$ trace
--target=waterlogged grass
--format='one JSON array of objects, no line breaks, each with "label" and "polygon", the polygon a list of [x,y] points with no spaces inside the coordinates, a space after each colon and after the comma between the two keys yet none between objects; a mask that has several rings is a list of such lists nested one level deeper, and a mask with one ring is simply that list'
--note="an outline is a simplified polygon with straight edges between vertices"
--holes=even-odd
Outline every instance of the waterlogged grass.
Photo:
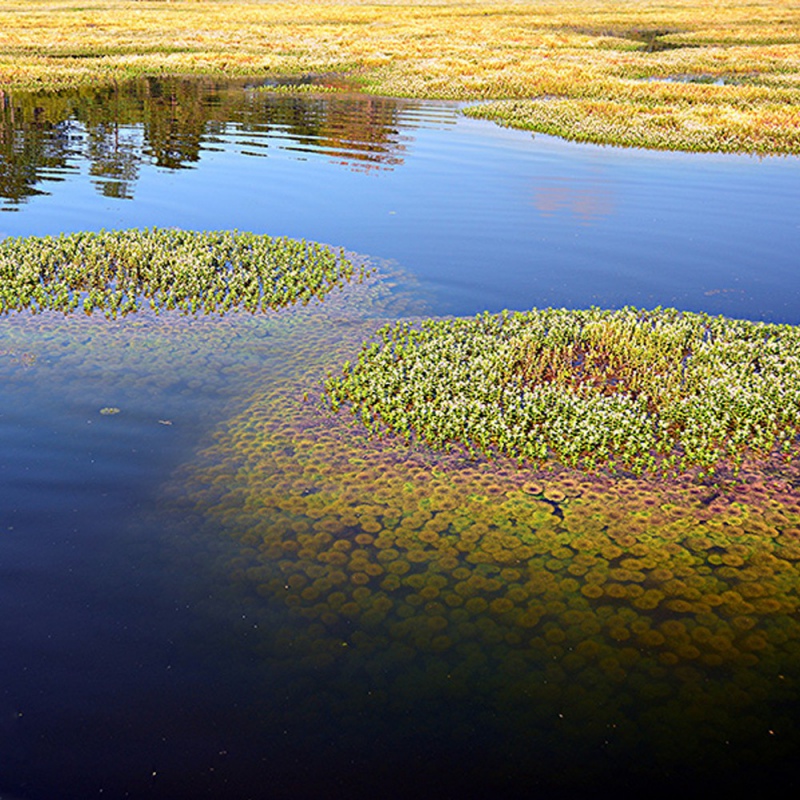
[{"label": "waterlogged grass", "polygon": [[[527,129],[576,141],[660,149],[705,152],[800,153],[800,122],[796,107],[757,102],[748,108],[746,99],[728,104],[712,101],[681,99],[677,103],[659,102],[656,97],[646,97],[648,89],[639,89],[640,102],[600,98],[580,99],[561,97],[544,97],[531,100],[503,100],[465,109],[466,115],[492,120],[504,126]],[[708,96],[713,96],[719,87],[715,86]]]},{"label": "waterlogged grass", "polygon": [[239,309],[254,313],[323,297],[332,289],[350,280],[358,270],[342,253],[317,243],[238,232],[198,232],[156,228],[141,230],[86,232],[50,237],[10,238],[0,242],[0,314],[21,310],[102,313],[111,319],[139,310],[146,301],[153,310],[176,309],[186,314],[222,312]]},{"label": "waterlogged grass", "polygon": [[143,75],[192,74],[275,76],[332,75],[350,77],[355,84],[373,93],[431,98],[512,101],[478,107],[469,112],[515,126],[580,140],[671,149],[800,154],[800,7],[778,0],[711,2],[642,0],[634,4],[617,0],[543,0],[539,2],[368,3],[336,2],[261,3],[254,0],[177,0],[173,2],[100,0],[88,7],[79,0],[8,0],[0,11],[4,39],[0,49],[0,86],[38,88],[114,81]]},{"label": "waterlogged grass", "polygon": [[763,324],[660,309],[645,311],[627,308],[620,311],[586,310],[546,310],[414,323],[402,322],[382,328],[353,363],[347,361],[340,376],[330,376],[325,383],[327,400],[334,412],[347,405],[373,435],[391,431],[410,443],[417,439],[438,450],[462,445],[472,454],[501,454],[523,463],[541,464],[553,459],[571,467],[669,473],[695,468],[710,474],[723,465],[738,471],[746,457],[766,458],[778,451],[789,458],[800,432],[800,331],[792,326]]}]

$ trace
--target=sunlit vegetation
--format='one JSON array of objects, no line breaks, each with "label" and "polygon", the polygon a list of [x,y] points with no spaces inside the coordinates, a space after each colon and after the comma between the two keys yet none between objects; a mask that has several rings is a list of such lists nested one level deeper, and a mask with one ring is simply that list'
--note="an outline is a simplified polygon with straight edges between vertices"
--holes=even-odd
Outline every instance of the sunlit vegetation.
[{"label": "sunlit vegetation", "polygon": [[163,525],[158,550],[174,550],[184,571],[214,563],[214,579],[198,600],[198,611],[226,621],[226,632],[264,669],[269,724],[289,721],[370,758],[401,752],[390,747],[446,731],[448,742],[472,744],[503,775],[528,769],[540,783],[565,775],[578,784],[608,774],[608,741],[628,772],[643,777],[706,774],[716,779],[727,766],[779,767],[798,751],[797,678],[800,661],[800,508],[797,461],[774,470],[744,469],[734,490],[725,491],[687,476],[665,481],[519,468],[506,460],[437,453],[393,439],[371,440],[344,415],[322,415],[312,397],[327,368],[352,356],[394,299],[374,276],[330,294],[322,304],[296,305],[265,316],[233,314],[220,318],[143,313],[109,324],[97,316],[44,314],[0,319],[0,357],[0,374],[7,387],[23,391],[33,374],[110,432],[127,423],[137,393],[152,391],[159,404],[144,403],[145,421],[169,437],[181,430],[194,395],[224,399],[226,410],[212,412],[212,430],[164,488],[159,513],[174,511],[182,526]]},{"label": "sunlit vegetation", "polygon": [[0,314],[28,309],[34,312],[54,310],[66,313],[99,311],[112,318],[139,310],[145,302],[154,310],[175,309],[184,313],[218,313],[240,309],[254,313],[320,298],[356,275],[356,267],[343,254],[316,243],[237,232],[195,232],[172,229],[131,230],[94,233],[76,233],[54,237],[9,238],[0,242]]},{"label": "sunlit vegetation", "polygon": [[788,153],[800,153],[800,7],[779,0],[708,2],[643,0],[636,3],[608,0],[523,2],[385,3],[333,2],[261,3],[254,0],[192,0],[125,2],[102,0],[89,6],[77,0],[8,0],[0,11],[4,35],[0,56],[0,83],[10,87],[55,87],[157,74],[214,74],[268,76],[328,75],[330,86],[341,85],[342,76],[369,92],[417,97],[509,101],[471,111],[509,124],[580,140],[677,149]]},{"label": "sunlit vegetation", "polygon": [[[729,765],[741,758],[760,767],[797,749],[798,580],[800,558],[796,460],[786,467],[792,481],[750,471],[750,459],[794,455],[800,428],[800,333],[798,329],[663,310],[553,310],[391,324],[352,356],[386,308],[370,281],[351,287],[361,304],[281,311],[256,332],[268,343],[240,350],[264,383],[173,481],[169,496],[193,538],[222,531],[240,548],[221,556],[221,571],[245,598],[242,624],[260,656],[285,665],[293,721],[367,738],[366,713],[388,717],[406,740],[447,727],[466,739],[457,709],[475,702],[509,766],[531,762],[539,773],[607,769],[608,747],[633,754],[631,771]],[[148,74],[348,74],[372,92],[499,101],[470,112],[575,139],[665,148],[800,153],[800,11],[780,3],[564,3],[432,5],[238,2],[44,3],[11,1],[0,12],[5,34],[0,75],[8,86],[56,86]],[[313,299],[364,274],[343,255],[321,245],[235,232],[200,233],[156,229],[8,239],[0,243],[0,311],[100,312],[114,318],[145,307],[189,313],[272,310]],[[239,336],[232,326],[192,336],[183,317],[159,345],[180,365],[206,340],[211,379],[228,383],[213,356]],[[42,327],[36,353],[13,325],[0,351],[14,372],[46,365],[55,343],[49,314],[25,319]],[[71,342],[61,367],[117,369],[106,348],[84,347],[73,316],[57,339]],[[325,384],[329,406],[354,410],[357,425],[320,413],[311,396],[331,362],[355,358]],[[701,480],[653,481],[584,473],[602,470],[642,473],[699,472]],[[743,476],[735,491],[721,493],[701,479],[725,467]],[[143,330],[130,362],[149,363],[152,332]],[[198,377],[187,365],[153,379],[191,383]],[[103,421],[113,424],[124,409],[98,405]],[[309,691],[325,674],[337,677],[317,696]],[[585,472],[537,470],[556,461]],[[552,749],[531,746],[531,730]]]},{"label": "sunlit vegetation", "polygon": [[458,445],[473,454],[502,454],[524,463],[540,464],[552,459],[582,469],[621,468],[637,473],[682,471],[694,467],[709,473],[724,464],[738,470],[746,456],[768,457],[777,449],[787,456],[794,450],[800,427],[800,332],[793,326],[754,323],[660,309],[649,312],[628,308],[618,311],[545,310],[449,320],[427,320],[420,325],[404,322],[382,328],[340,376],[327,379],[326,390],[333,411],[347,404],[373,434],[390,431],[410,442],[420,440],[439,450]]}]

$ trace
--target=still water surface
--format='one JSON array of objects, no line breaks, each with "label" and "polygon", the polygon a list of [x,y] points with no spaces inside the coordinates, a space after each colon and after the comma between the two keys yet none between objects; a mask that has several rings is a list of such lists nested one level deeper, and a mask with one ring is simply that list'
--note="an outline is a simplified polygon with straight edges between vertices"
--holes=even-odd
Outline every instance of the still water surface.
[{"label": "still water surface", "polygon": [[729,499],[709,489],[547,477],[365,442],[358,431],[320,414],[313,401],[321,377],[351,355],[381,320],[407,313],[449,314],[550,305],[665,305],[779,322],[800,323],[799,164],[794,160],[660,154],[573,145],[462,119],[455,105],[364,98],[269,94],[252,87],[152,81],[110,92],[4,98],[0,182],[5,236],[144,226],[247,230],[323,241],[371,256],[381,271],[373,283],[343,291],[319,306],[269,317],[99,319],[13,316],[0,321],[0,636],[5,644],[0,668],[0,790],[23,798],[392,796],[429,784],[444,798],[482,788],[499,796],[588,792],[612,782],[622,790],[746,783],[787,787],[800,736],[796,727],[800,662],[796,563],[800,510],[790,481],[761,482]]},{"label": "still water surface", "polygon": [[235,228],[316,240],[397,262],[420,281],[436,312],[460,314],[551,306],[669,306],[779,322],[800,323],[800,286],[796,274],[800,227],[797,211],[800,162],[794,159],[659,153],[571,144],[459,117],[457,105],[356,97],[279,97],[256,90],[223,91],[212,84],[151,82],[126,90],[69,97],[6,99],[0,189],[8,214],[0,215],[0,234],[21,235],[104,228],[172,226],[194,229]]}]

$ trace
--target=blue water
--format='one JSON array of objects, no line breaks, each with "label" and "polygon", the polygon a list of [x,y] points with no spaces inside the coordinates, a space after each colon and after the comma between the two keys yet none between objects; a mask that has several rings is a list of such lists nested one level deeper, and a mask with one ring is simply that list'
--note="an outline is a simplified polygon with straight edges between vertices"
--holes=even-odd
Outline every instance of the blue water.
[{"label": "blue water", "polygon": [[[137,153],[136,178],[125,184],[129,199],[104,197],[87,161],[88,135],[78,122],[71,123],[69,152],[62,169],[51,169],[36,189],[49,193],[32,197],[0,218],[0,233],[7,235],[54,234],[63,231],[152,226],[210,229],[229,228],[317,240],[395,262],[420,281],[435,313],[465,314],[532,307],[663,306],[777,322],[800,323],[800,282],[796,271],[800,246],[800,159],[648,152],[569,143],[464,118],[455,104],[381,100],[378,114],[370,101],[358,97],[336,109],[344,122],[316,133],[299,134],[281,118],[273,122],[274,106],[289,102],[315,109],[326,100],[280,98],[269,105],[258,92],[249,91],[250,103],[236,122],[206,124],[197,137],[196,156],[169,170],[148,154],[141,125],[121,124],[116,136]],[[364,133],[377,115],[378,143]]]}]

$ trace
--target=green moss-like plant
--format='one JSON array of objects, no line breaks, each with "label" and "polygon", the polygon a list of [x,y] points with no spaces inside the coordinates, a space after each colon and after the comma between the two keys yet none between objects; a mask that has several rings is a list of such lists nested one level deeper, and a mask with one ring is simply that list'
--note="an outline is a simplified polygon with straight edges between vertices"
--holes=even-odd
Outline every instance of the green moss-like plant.
[{"label": "green moss-like plant", "polygon": [[111,318],[138,310],[147,301],[153,310],[176,309],[183,313],[211,313],[239,309],[255,313],[321,297],[356,276],[356,267],[342,253],[316,243],[234,231],[200,232],[157,228],[140,230],[85,232],[49,237],[10,238],[0,242],[0,312],[54,310],[66,313],[100,311]]},{"label": "green moss-like plant", "polygon": [[636,473],[681,471],[694,467],[710,474],[724,463],[737,471],[747,455],[765,457],[778,450],[788,457],[795,447],[800,425],[800,330],[796,327],[734,320],[666,309],[606,311],[594,308],[580,311],[546,310],[410,323],[405,321],[379,330],[377,340],[365,345],[355,363],[346,363],[340,377],[329,377],[325,385],[327,401],[334,411],[347,404],[373,434],[389,430],[411,441],[416,438],[435,448],[465,447],[472,453],[498,453],[520,461],[540,464],[550,459],[581,469],[623,468]]}]

